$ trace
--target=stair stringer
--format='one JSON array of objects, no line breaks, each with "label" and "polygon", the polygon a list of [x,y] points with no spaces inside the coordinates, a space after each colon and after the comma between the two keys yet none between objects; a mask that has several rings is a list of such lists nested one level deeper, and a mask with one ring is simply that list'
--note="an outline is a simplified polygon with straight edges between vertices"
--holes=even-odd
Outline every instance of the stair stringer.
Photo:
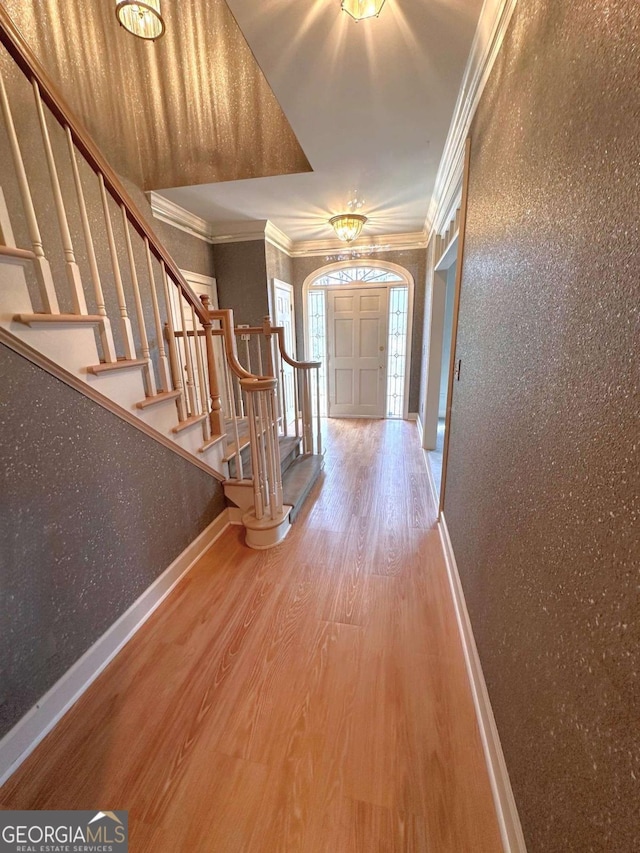
[{"label": "stair stringer", "polygon": [[201,426],[196,425],[176,434],[170,431],[179,424],[175,401],[167,400],[147,409],[137,409],[135,404],[145,399],[144,366],[129,367],[125,369],[93,375],[86,369],[101,362],[93,323],[89,321],[58,322],[48,317],[47,324],[30,326],[15,319],[19,315],[34,315],[23,266],[29,261],[4,256],[0,263],[0,340],[41,367],[111,411],[139,428],[147,434],[222,481],[228,478],[228,466],[224,461],[224,446],[223,435],[202,453],[203,438]]}]

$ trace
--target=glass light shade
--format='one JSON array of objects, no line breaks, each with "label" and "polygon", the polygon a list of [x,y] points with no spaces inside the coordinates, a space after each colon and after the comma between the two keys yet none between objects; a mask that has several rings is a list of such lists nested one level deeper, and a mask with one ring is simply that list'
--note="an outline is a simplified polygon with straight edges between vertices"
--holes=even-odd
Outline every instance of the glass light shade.
[{"label": "glass light shade", "polygon": [[145,0],[145,2],[134,2],[134,0],[116,0],[116,15],[119,22],[125,29],[134,35],[146,40],[154,40],[162,36],[165,30],[164,22],[160,10],[160,0]]},{"label": "glass light shade", "polygon": [[357,21],[378,16],[386,0],[342,0],[341,4],[341,8]]},{"label": "glass light shade", "polygon": [[353,241],[358,237],[362,230],[363,226],[367,222],[367,217],[359,214],[343,214],[332,217],[329,222],[333,227],[338,237],[341,241],[349,243]]}]

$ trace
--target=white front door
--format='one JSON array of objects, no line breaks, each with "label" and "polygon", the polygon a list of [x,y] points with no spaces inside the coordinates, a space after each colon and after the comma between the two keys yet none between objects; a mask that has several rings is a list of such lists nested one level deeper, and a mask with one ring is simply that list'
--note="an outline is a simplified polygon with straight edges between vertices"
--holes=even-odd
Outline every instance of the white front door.
[{"label": "white front door", "polygon": [[327,290],[328,308],[328,362],[329,384],[329,417],[364,417],[379,418],[384,417],[386,380],[387,306],[388,288],[359,288],[351,290]]},{"label": "white front door", "polygon": [[[295,327],[293,293],[293,286],[274,278],[273,282],[274,312],[274,325],[284,327],[285,350],[291,358],[295,359]],[[282,359],[282,366],[283,374],[282,378],[283,386],[281,393],[287,424],[295,421],[294,369]]]}]

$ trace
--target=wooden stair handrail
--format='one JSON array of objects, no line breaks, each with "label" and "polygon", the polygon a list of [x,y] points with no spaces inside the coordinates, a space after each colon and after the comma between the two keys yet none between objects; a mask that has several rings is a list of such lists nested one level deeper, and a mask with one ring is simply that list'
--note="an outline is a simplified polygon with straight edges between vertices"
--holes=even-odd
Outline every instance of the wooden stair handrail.
[{"label": "wooden stair handrail", "polygon": [[272,327],[272,332],[276,332],[281,355],[285,361],[292,367],[300,369],[307,369],[320,368],[322,363],[318,361],[299,361],[292,358],[286,351],[286,346],[284,334],[284,327]]},{"label": "wooden stair handrail", "polygon": [[203,310],[206,312],[207,323],[216,320],[221,321],[225,352],[229,366],[233,373],[242,380],[246,379],[251,380],[262,379],[269,378],[255,375],[245,369],[238,360],[234,330],[233,317],[233,311],[230,309],[219,309],[209,310],[210,299],[206,294],[201,296]]},{"label": "wooden stair handrail", "polygon": [[0,3],[0,40],[28,80],[37,82],[41,98],[63,128],[68,127],[75,145],[96,174],[102,174],[106,189],[119,205],[125,205],[128,218],[140,236],[147,239],[156,258],[164,263],[169,275],[202,321],[206,321],[206,312],[186,281],[171,256],[166,250],[113,169],[106,160],[82,123],[76,116],[51,78],[31,49],[4,6]]},{"label": "wooden stair handrail", "polygon": [[286,349],[285,334],[285,330],[283,326],[271,326],[270,317],[265,317],[263,329],[265,335],[276,333],[280,353],[286,363],[295,368],[308,370],[321,367],[321,362],[313,361],[300,361],[296,360],[287,353]]}]

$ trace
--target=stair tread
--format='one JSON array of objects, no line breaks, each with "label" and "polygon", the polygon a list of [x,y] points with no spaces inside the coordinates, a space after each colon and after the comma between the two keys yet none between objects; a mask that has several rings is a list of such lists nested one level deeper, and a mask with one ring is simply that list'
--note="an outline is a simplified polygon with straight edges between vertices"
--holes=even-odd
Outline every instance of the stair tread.
[{"label": "stair tread", "polygon": [[[281,464],[281,470],[283,474],[295,458],[295,453],[301,442],[301,439],[294,436],[278,436],[280,452]],[[243,470],[243,475],[245,479],[252,479],[252,470],[251,459],[249,449],[249,438],[247,437],[246,441],[241,443],[240,449],[242,454]],[[232,445],[234,452],[232,455],[227,449],[227,458],[223,461],[228,461],[235,465],[235,445]]]},{"label": "stair tread", "polygon": [[190,417],[181,422],[171,429],[171,433],[176,434],[192,426],[200,423],[206,419],[207,415],[205,412],[204,414],[196,415]]},{"label": "stair tread", "polygon": [[134,367],[144,366],[148,363],[146,359],[119,359],[115,362],[105,362],[87,367],[87,372],[96,375],[107,372],[122,369]]},{"label": "stair tread", "polygon": [[[235,441],[227,443],[225,453],[223,460],[225,462],[231,461],[237,454],[238,448]],[[248,447],[250,442],[250,438],[248,434],[245,436],[240,438],[239,450],[241,451]]]},{"label": "stair tread", "polygon": [[199,453],[203,453],[205,452],[216,444],[224,440],[226,436],[225,434],[219,434],[210,437],[198,450]]},{"label": "stair tread", "polygon": [[319,454],[297,457],[283,475],[283,503],[293,507],[290,516],[292,522],[294,520],[303,503],[317,479],[323,466],[324,460]]},{"label": "stair tread", "polygon": [[41,323],[45,324],[58,323],[68,323],[93,325],[104,322],[106,318],[100,315],[60,314],[36,313],[21,313],[14,315],[14,321],[29,325]]},{"label": "stair tread", "polygon": [[155,395],[147,397],[143,400],[135,404],[137,409],[144,409],[162,402],[175,399],[180,396],[180,391],[175,390],[173,391],[164,391],[160,392]]},{"label": "stair tread", "polygon": [[12,263],[22,265],[24,265],[36,259],[35,252],[11,246],[0,245],[0,263]]}]

